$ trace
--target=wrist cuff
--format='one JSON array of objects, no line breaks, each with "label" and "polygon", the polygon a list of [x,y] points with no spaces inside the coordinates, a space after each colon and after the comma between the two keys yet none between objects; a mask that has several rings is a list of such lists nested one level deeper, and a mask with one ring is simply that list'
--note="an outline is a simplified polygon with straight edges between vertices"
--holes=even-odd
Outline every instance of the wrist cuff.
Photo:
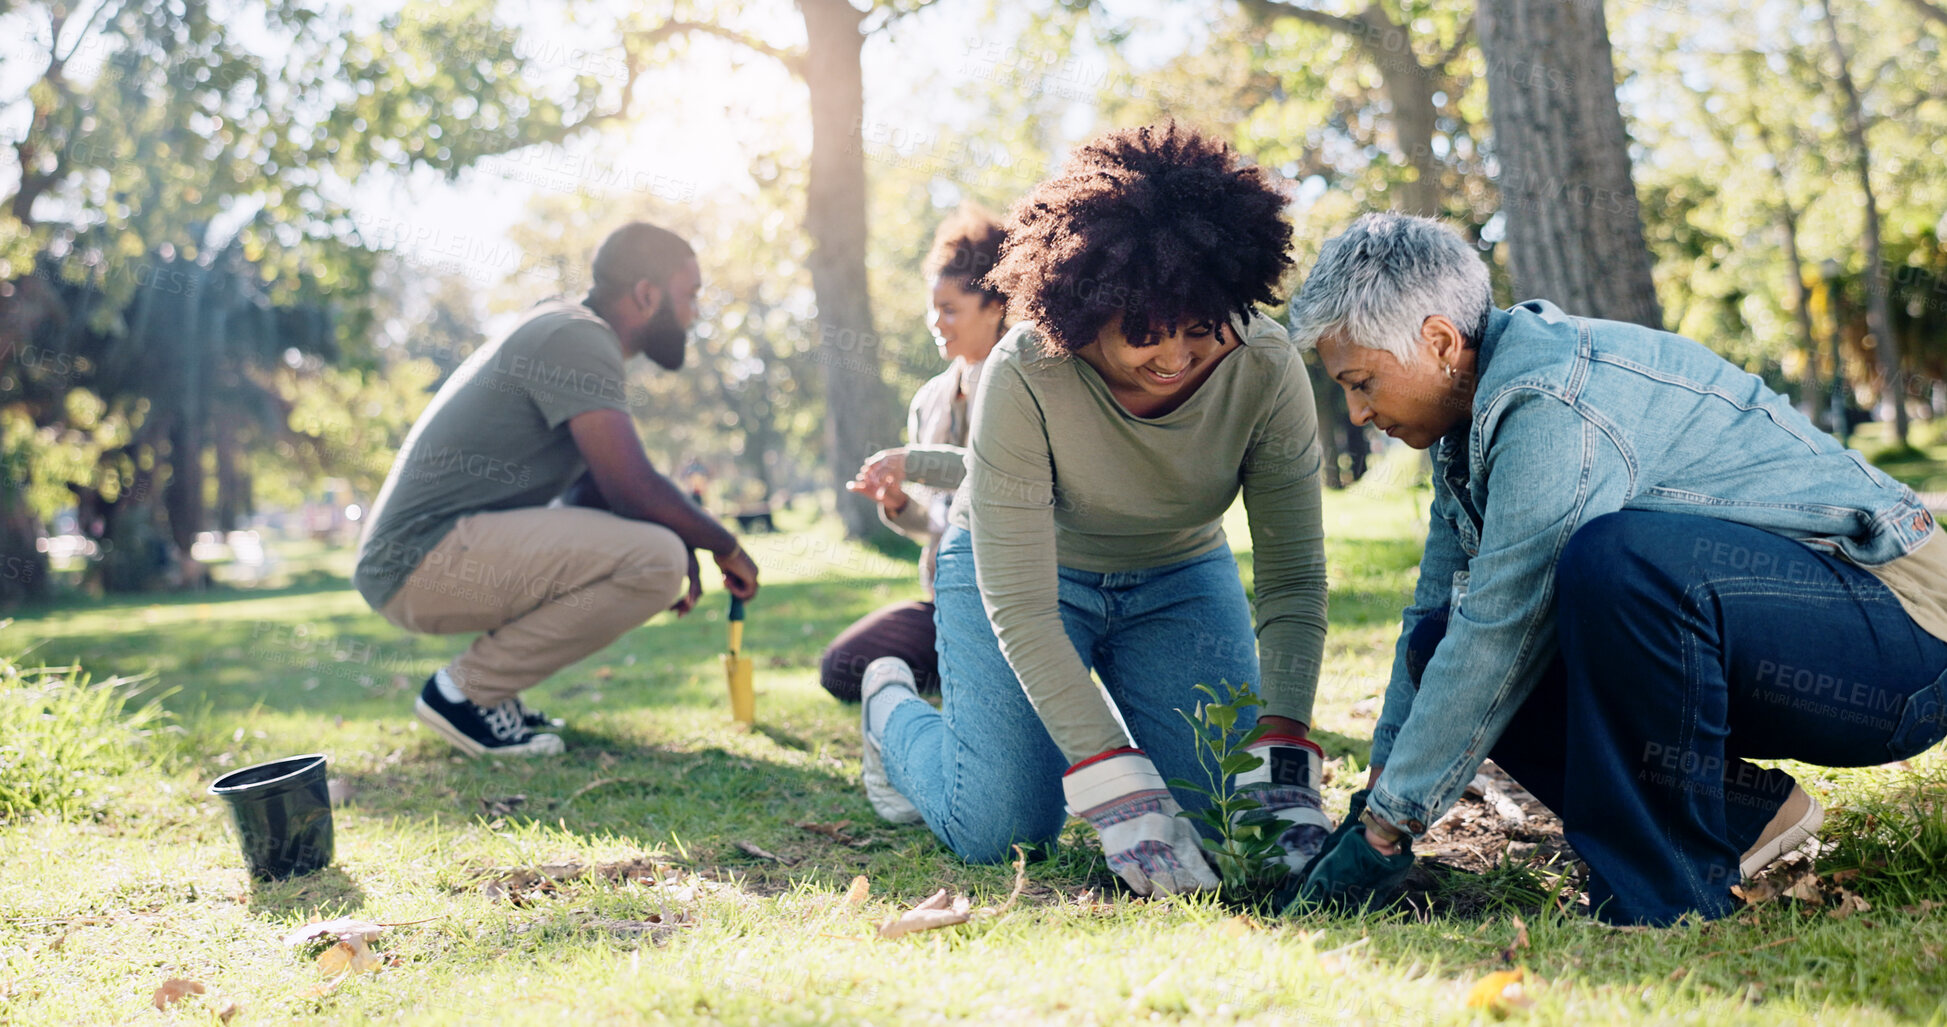
[{"label": "wrist cuff", "polygon": [[1256,742],[1252,744],[1252,748],[1274,745],[1281,745],[1302,747],[1310,750],[1322,759],[1324,755],[1320,746],[1310,739],[1286,734],[1266,734]]},{"label": "wrist cuff", "polygon": [[1142,749],[1134,747],[1121,747],[1114,749],[1108,750],[1078,762],[1069,767],[1064,773],[1064,777],[1071,775],[1089,766],[1117,756],[1128,755],[1146,756]]}]

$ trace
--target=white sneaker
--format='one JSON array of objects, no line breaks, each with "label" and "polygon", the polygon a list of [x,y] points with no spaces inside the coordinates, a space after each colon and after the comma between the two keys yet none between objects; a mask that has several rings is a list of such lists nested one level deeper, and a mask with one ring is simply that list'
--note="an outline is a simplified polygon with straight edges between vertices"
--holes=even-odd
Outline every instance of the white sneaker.
[{"label": "white sneaker", "polygon": [[919,698],[910,666],[897,657],[887,656],[874,660],[865,670],[861,685],[861,733],[863,753],[863,781],[868,800],[881,818],[896,824],[918,823],[923,819],[913,803],[892,786],[885,773],[878,741],[870,730],[869,708],[875,693],[887,687],[904,688]]},{"label": "white sneaker", "polygon": [[1745,880],[1752,878],[1786,854],[1797,849],[1815,837],[1824,820],[1824,810],[1816,798],[1794,782],[1793,789],[1753,846],[1740,857],[1740,873]]}]

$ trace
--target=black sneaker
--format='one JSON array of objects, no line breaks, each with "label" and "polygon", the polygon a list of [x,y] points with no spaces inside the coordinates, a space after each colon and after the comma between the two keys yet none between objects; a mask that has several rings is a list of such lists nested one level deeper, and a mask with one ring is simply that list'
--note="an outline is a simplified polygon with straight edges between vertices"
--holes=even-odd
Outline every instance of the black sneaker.
[{"label": "black sneaker", "polygon": [[517,694],[512,701],[520,713],[524,726],[533,731],[542,731],[565,728],[565,720],[561,718],[551,718],[535,708],[526,705]]},{"label": "black sneaker", "polygon": [[561,754],[564,747],[559,735],[534,733],[523,721],[522,707],[512,698],[490,708],[478,706],[468,701],[450,702],[441,694],[434,678],[429,677],[414,708],[417,717],[462,751],[474,757],[486,754],[523,757]]}]

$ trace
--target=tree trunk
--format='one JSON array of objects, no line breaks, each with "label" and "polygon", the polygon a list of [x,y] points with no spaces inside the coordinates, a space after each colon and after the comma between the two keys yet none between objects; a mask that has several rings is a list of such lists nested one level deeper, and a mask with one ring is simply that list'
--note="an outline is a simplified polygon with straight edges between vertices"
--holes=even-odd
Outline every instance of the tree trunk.
[{"label": "tree trunk", "polygon": [[36,545],[40,534],[40,522],[26,502],[25,494],[27,482],[14,480],[10,475],[0,475],[0,609],[11,610],[25,601],[42,597],[46,593],[47,561]]},{"label": "tree trunk", "polygon": [[1883,257],[1878,206],[1871,178],[1871,157],[1860,96],[1849,70],[1849,57],[1841,41],[1830,0],[1821,0],[1824,26],[1837,66],[1837,75],[1846,135],[1855,155],[1856,171],[1864,199],[1863,234],[1868,292],[1867,322],[1874,341],[1882,376],[1882,396],[1890,394],[1894,413],[1895,444],[1905,446],[1908,438],[1909,422],[1905,402],[1905,384],[1899,342],[1893,331],[1887,278]]},{"label": "tree trunk", "polygon": [[[31,482],[30,466],[24,461],[16,465],[21,475],[0,474],[0,609],[12,609],[22,602],[45,595],[48,563],[36,544],[43,527],[27,502],[26,491]],[[34,275],[15,280],[8,296],[0,297],[0,368],[15,380],[17,390],[26,382],[27,368],[18,365],[37,328],[59,310],[59,301],[43,276]],[[19,398],[19,391],[0,399],[9,403]]]},{"label": "tree trunk", "polygon": [[244,519],[250,512],[249,481],[241,467],[242,453],[233,427],[219,422],[214,424],[214,438],[217,484],[217,502],[215,514],[215,529],[225,532],[238,530]]},{"label": "tree trunk", "polygon": [[850,537],[863,538],[880,530],[871,501],[843,489],[868,454],[898,442],[880,374],[880,340],[874,328],[867,283],[866,254],[866,178],[859,131],[863,116],[861,12],[844,0],[798,0],[808,33],[803,70],[810,97],[812,132],[806,223],[813,245],[808,261],[816,300],[820,358],[826,369],[826,447],[839,513]]},{"label": "tree trunk", "polygon": [[209,352],[217,346],[221,325],[205,315],[210,269],[192,264],[189,269],[193,288],[178,306],[179,318],[163,330],[181,331],[181,344],[172,349],[181,357],[177,365],[179,413],[169,431],[169,475],[162,503],[169,522],[169,535],[180,554],[186,557],[206,523],[205,475],[203,458],[208,439]]},{"label": "tree trunk", "polygon": [[1477,13],[1478,38],[1488,65],[1489,100],[1512,282],[1518,298],[1546,298],[1574,314],[1663,327],[1631,173],[1627,136],[1616,96],[1615,74],[1600,0],[1482,0]]},{"label": "tree trunk", "polygon": [[1392,190],[1392,209],[1432,217],[1442,214],[1441,166],[1432,149],[1438,114],[1432,98],[1444,73],[1442,64],[1422,65],[1411,44],[1411,25],[1394,21],[1377,1],[1355,16],[1346,17],[1279,0],[1241,0],[1247,10],[1267,18],[1289,17],[1339,33],[1359,46],[1379,71],[1387,102],[1391,106],[1395,140],[1401,159],[1414,171],[1415,179]]},{"label": "tree trunk", "polygon": [[1809,291],[1805,286],[1802,260],[1798,245],[1797,214],[1787,195],[1782,197],[1780,207],[1780,218],[1787,262],[1791,301],[1805,362],[1800,408],[1810,416],[1816,411],[1821,389],[1817,366],[1817,343],[1810,311]]},{"label": "tree trunk", "polygon": [[1410,26],[1394,24],[1376,2],[1358,17],[1370,27],[1363,46],[1381,73],[1384,92],[1391,106],[1396,145],[1416,178],[1400,184],[1392,197],[1393,210],[1434,218],[1442,214],[1439,165],[1432,148],[1437,116],[1433,95],[1439,69],[1422,66],[1410,43]]}]

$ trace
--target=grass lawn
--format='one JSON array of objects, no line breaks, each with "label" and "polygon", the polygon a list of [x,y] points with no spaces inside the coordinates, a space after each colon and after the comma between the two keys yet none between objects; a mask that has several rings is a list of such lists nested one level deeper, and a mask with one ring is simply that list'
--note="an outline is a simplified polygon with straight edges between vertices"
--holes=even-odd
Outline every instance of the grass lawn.
[{"label": "grass lawn", "polygon": [[1880,468],[1895,478],[1921,492],[1947,492],[1947,427],[1937,422],[1918,422],[1909,431],[1909,449],[1903,452],[1891,452],[1892,426],[1881,423],[1862,424],[1848,444],[1871,457]]},{"label": "grass lawn", "polygon": [[[381,621],[343,584],[344,554],[290,589],[72,603],[22,615],[0,637],[25,664],[78,662],[95,675],[150,674],[169,714],[130,771],[89,781],[107,799],[99,814],[0,825],[0,1023],[215,1023],[219,1001],[195,997],[159,1014],[150,996],[166,978],[191,978],[238,1005],[232,1023],[630,1023],[655,1020],[768,1024],[978,1022],[1467,1023],[1490,1018],[1464,1001],[1479,979],[1512,963],[1525,968],[1527,1008],[1509,1015],[1538,1022],[1947,1023],[1947,918],[1947,819],[1947,760],[1936,752],[1907,766],[1800,774],[1831,806],[1827,837],[1851,836],[1820,863],[1873,905],[1847,915],[1781,899],[1717,923],[1621,932],[1554,908],[1532,890],[1549,876],[1511,865],[1480,880],[1488,911],[1471,917],[1241,919],[1209,897],[1139,902],[1120,893],[1083,828],[1073,825],[1055,857],[1029,863],[1019,903],[961,926],[883,941],[874,928],[942,887],[998,907],[1012,889],[1013,869],[962,865],[921,828],[879,823],[860,793],[856,709],[831,702],[815,683],[822,643],[869,608],[917,593],[913,565],[838,541],[831,526],[785,521],[786,532],[749,540],[766,580],[750,620],[748,648],[758,660],[759,729],[732,729],[718,656],[725,638],[721,592],[685,620],[662,617],[536,690],[536,704],[570,721],[567,756],[535,763],[462,760],[410,716],[414,689],[455,643],[407,636]],[[1339,758],[1327,801],[1342,810],[1364,756],[1401,606],[1413,579],[1419,532],[1412,493],[1379,485],[1327,498],[1333,617],[1317,723]],[[208,782],[227,768],[312,750],[329,754],[341,790],[335,867],[307,878],[253,889]],[[323,977],[310,956],[279,941],[294,925],[343,914],[392,925],[374,944],[389,964],[317,995]],[[506,900],[480,885],[512,868],[631,861],[667,863],[663,885],[583,876]],[[0,758],[32,725],[0,723]],[[869,879],[869,898],[847,901],[855,874]],[[850,823],[829,835],[799,826]]]}]

